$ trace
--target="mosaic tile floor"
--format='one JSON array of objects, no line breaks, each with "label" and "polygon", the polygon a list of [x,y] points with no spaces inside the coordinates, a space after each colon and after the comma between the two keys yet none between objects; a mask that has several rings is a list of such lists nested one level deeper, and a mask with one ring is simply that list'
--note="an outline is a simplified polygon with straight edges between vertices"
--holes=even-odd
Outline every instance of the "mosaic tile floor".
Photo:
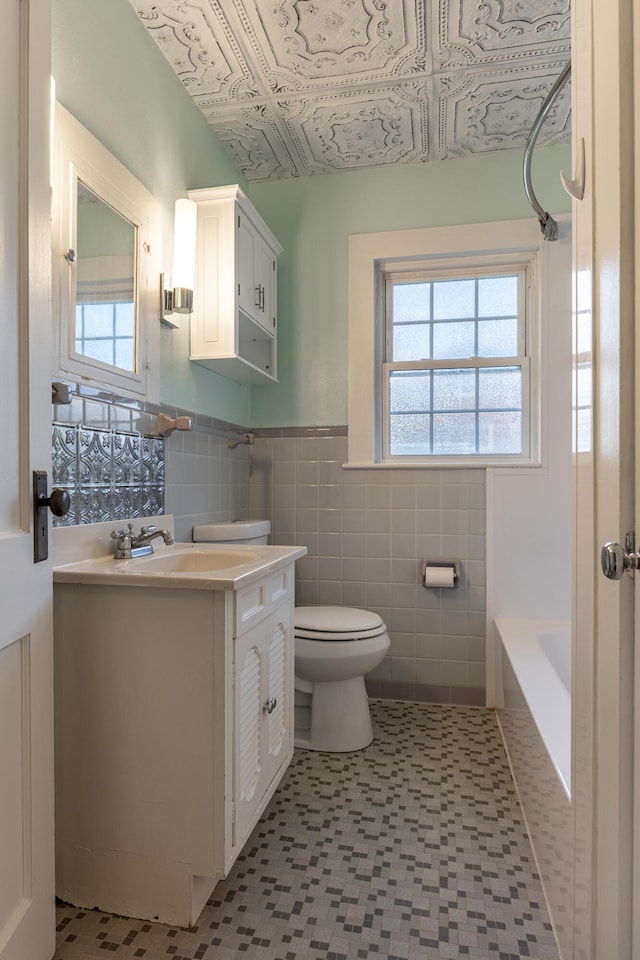
[{"label": "mosaic tile floor", "polygon": [[376,701],[371,706],[377,738],[369,748],[356,754],[320,754],[299,750],[285,778],[229,877],[217,886],[195,929],[185,930],[60,905],[58,909],[58,947],[54,960],[79,960],[116,955],[119,960],[233,960],[351,960],[380,957],[408,960],[517,960],[557,960],[558,954],[494,714],[478,709]]}]

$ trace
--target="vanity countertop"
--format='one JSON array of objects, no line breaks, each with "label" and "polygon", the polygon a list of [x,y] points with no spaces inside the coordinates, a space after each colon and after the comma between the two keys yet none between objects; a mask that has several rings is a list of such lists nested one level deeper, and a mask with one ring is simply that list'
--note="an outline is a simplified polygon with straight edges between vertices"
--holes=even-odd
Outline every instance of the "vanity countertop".
[{"label": "vanity countertop", "polygon": [[153,555],[125,560],[115,560],[112,555],[56,565],[53,570],[53,583],[97,584],[112,586],[217,590],[236,590],[255,580],[266,576],[307,553],[306,546],[282,546],[251,544],[177,543],[168,547],[161,543],[155,547]]}]

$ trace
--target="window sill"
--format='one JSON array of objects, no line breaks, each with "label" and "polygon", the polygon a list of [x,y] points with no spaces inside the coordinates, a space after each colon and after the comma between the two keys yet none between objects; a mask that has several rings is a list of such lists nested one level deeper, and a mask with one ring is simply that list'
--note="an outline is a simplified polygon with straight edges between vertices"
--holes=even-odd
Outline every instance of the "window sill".
[{"label": "window sill", "polygon": [[538,469],[543,465],[539,459],[513,459],[497,458],[493,459],[465,457],[461,457],[455,460],[448,458],[434,458],[427,460],[401,460],[372,462],[368,461],[349,461],[342,464],[343,469],[435,469],[489,469],[493,468]]}]

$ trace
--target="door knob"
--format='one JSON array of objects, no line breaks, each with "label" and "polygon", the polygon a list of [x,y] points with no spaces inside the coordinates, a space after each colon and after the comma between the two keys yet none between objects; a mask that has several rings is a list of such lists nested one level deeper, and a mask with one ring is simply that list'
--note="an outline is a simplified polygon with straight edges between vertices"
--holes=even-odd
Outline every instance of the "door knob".
[{"label": "door knob", "polygon": [[50,497],[43,498],[39,501],[39,505],[44,506],[48,506],[52,513],[58,517],[63,517],[69,512],[70,506],[70,497],[68,492],[60,488],[55,488],[52,492]]},{"label": "door knob", "polygon": [[52,491],[51,495],[47,496],[47,472],[35,470],[33,474],[33,500],[34,522],[34,563],[48,559],[48,526],[47,507],[56,516],[61,517],[66,515],[70,508],[70,497],[67,491],[57,488]]},{"label": "door knob", "polygon": [[635,534],[631,532],[626,535],[624,548],[618,542],[606,542],[601,549],[601,566],[604,576],[611,580],[620,580],[625,572],[632,573],[640,568],[640,554],[635,551]]},{"label": "door knob", "polygon": [[268,697],[265,701],[263,705],[263,710],[270,714],[273,712],[277,705],[277,699],[274,697]]}]

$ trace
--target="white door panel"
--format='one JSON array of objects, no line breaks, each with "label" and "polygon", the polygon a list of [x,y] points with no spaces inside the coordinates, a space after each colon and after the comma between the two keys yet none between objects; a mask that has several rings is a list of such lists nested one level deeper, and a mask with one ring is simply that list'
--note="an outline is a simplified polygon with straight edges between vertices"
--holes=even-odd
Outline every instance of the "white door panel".
[{"label": "white door panel", "polygon": [[2,386],[2,455],[0,463],[0,960],[48,960],[54,950],[52,688],[52,593],[51,562],[33,563],[31,470],[47,470],[50,462],[50,199],[48,155],[50,11],[49,0],[4,0],[0,61],[0,109],[3,135],[0,141],[0,304],[4,347],[0,352],[0,382]]}]

